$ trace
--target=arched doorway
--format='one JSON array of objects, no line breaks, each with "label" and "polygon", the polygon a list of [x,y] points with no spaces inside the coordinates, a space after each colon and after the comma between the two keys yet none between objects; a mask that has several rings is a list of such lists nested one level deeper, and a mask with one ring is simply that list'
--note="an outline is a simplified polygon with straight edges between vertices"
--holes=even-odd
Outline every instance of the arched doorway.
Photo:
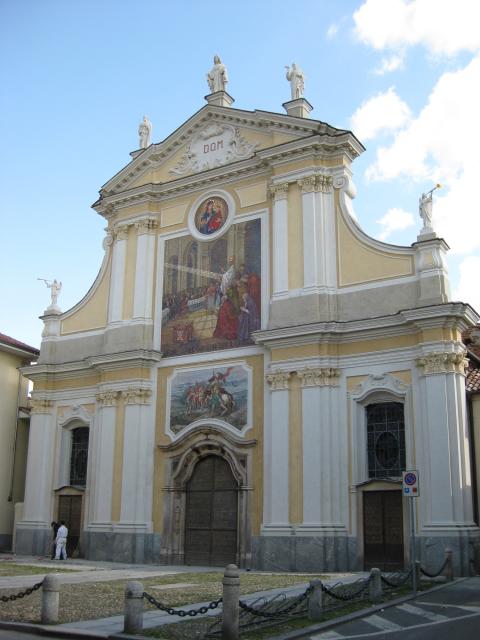
[{"label": "arched doorway", "polygon": [[199,460],[187,485],[186,492],[185,536],[185,564],[204,565],[223,566],[231,563],[237,563],[238,496],[238,486],[228,462],[216,455],[210,455]]}]

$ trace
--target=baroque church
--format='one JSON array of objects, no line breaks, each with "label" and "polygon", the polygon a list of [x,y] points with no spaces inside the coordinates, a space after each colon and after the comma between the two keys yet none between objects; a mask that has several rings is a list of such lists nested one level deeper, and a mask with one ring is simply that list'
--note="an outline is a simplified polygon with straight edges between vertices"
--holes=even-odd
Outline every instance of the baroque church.
[{"label": "baroque church", "polygon": [[[453,549],[455,572],[468,573],[472,544],[480,539],[471,468],[472,445],[466,411],[463,333],[478,323],[479,317],[469,305],[451,300],[445,258],[449,245],[437,236],[431,222],[432,193],[422,195],[419,208],[424,225],[412,246],[393,246],[369,237],[361,229],[353,211],[352,164],[365,149],[353,133],[310,118],[311,104],[304,98],[303,71],[295,64],[286,72],[292,91],[282,113],[233,109],[226,68],[217,56],[208,77],[210,92],[203,107],[162,142],[151,143],[151,124],[145,117],[139,128],[140,147],[126,166],[102,187],[93,209],[106,220],[105,255],[97,277],[85,297],[66,313],[60,310],[52,287],[52,303],[43,314],[44,328],[38,363],[21,369],[34,383],[24,508],[16,527],[16,553],[46,553],[51,545],[50,521],[64,519],[70,530],[69,551],[94,560],[223,566],[228,563],[265,570],[326,571],[380,567],[387,570],[407,566],[412,523],[416,531],[417,555],[430,566],[439,566],[447,546]],[[417,470],[420,490],[413,509],[402,491],[402,471]]]}]

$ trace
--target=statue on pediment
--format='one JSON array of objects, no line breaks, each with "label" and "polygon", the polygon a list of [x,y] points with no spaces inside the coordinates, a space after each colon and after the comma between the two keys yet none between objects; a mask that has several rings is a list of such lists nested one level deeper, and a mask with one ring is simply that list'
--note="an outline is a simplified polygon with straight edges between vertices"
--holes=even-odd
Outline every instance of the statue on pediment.
[{"label": "statue on pediment", "polygon": [[291,100],[302,98],[304,93],[304,84],[305,76],[301,68],[294,63],[292,63],[292,67],[286,66],[284,67],[287,69],[286,76],[287,80],[290,82],[291,92]]},{"label": "statue on pediment", "polygon": [[38,280],[44,281],[46,285],[51,291],[51,303],[49,308],[57,308],[58,296],[62,288],[62,282],[60,282],[55,279],[51,281],[42,278],[38,278]]},{"label": "statue on pediment", "polygon": [[139,148],[144,149],[148,147],[151,143],[151,138],[152,124],[146,116],[144,116],[142,121],[139,126],[138,130],[139,138]]},{"label": "statue on pediment", "polygon": [[226,85],[228,82],[228,78],[226,66],[222,63],[220,57],[216,54],[214,57],[214,65],[210,71],[207,75],[207,79],[210,91],[213,93],[220,91],[226,91]]},{"label": "statue on pediment", "polygon": [[423,226],[422,233],[428,232],[432,233],[434,231],[432,225],[432,213],[433,199],[432,194],[436,189],[441,188],[441,184],[437,184],[433,189],[426,193],[422,193],[422,194],[419,200],[419,214],[423,222]]}]

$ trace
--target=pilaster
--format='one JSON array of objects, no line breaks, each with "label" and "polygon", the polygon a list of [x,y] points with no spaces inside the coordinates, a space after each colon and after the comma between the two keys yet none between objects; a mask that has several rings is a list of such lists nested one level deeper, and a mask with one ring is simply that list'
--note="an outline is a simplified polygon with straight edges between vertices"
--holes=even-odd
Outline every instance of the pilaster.
[{"label": "pilaster", "polygon": [[128,235],[128,225],[123,225],[114,227],[113,235],[114,241],[113,245],[112,264],[109,299],[108,322],[111,323],[122,321],[123,311],[124,283],[125,276],[126,250]]},{"label": "pilaster", "polygon": [[266,435],[264,441],[270,443],[270,447],[265,446],[264,457],[264,474],[269,476],[265,483],[265,489],[270,494],[264,496],[264,510],[263,533],[274,535],[289,532],[290,528],[289,517],[289,387],[290,371],[276,371],[267,374],[265,378],[270,387],[271,420],[265,424]]},{"label": "pilaster", "polygon": [[420,285],[419,300],[423,305],[447,302],[450,298],[450,289],[446,259],[446,254],[449,248],[443,239],[433,238],[434,239],[419,241],[414,243],[416,268],[420,278]]},{"label": "pilaster", "polygon": [[270,192],[273,199],[273,285],[272,297],[285,297],[288,293],[288,190],[288,183],[275,184],[270,186]]},{"label": "pilaster", "polygon": [[141,220],[135,224],[137,235],[137,248],[135,278],[133,309],[133,319],[139,319],[152,320],[152,307],[154,276],[154,263],[156,231],[158,224],[158,220],[151,218],[147,218]]}]

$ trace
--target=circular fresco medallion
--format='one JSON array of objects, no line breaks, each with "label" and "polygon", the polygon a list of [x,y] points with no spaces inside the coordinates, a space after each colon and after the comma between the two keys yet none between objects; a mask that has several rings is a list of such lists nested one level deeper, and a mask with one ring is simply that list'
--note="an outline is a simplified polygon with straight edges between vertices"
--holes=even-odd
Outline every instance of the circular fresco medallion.
[{"label": "circular fresco medallion", "polygon": [[207,236],[217,233],[224,225],[228,216],[228,206],[226,201],[222,197],[215,196],[205,199],[198,207],[194,216],[194,223],[195,227],[200,234]]}]

